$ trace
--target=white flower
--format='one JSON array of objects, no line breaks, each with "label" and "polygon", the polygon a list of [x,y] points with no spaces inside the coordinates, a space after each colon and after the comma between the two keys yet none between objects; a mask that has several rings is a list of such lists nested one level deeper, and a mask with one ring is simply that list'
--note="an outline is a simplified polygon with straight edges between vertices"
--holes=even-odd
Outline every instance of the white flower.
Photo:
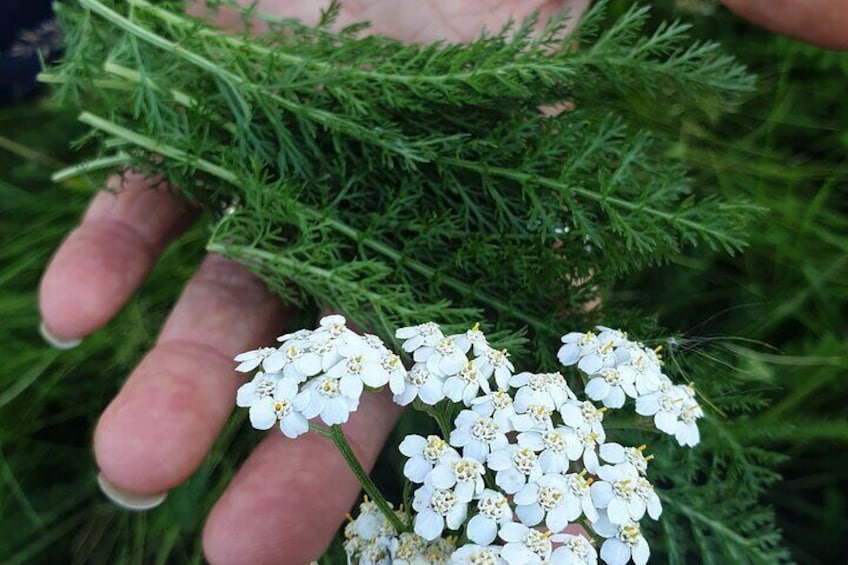
[{"label": "white flower", "polygon": [[652,484],[643,476],[639,476],[637,480],[636,494],[645,501],[648,515],[654,520],[658,520],[662,512],[661,502]]},{"label": "white flower", "polygon": [[543,405],[555,409],[568,400],[576,397],[567,385],[564,379],[560,373],[535,373],[523,372],[513,376],[508,383],[512,387],[518,389],[515,396],[516,411],[520,413],[525,412],[530,405]]},{"label": "white flower", "polygon": [[452,536],[447,538],[441,538],[430,541],[425,549],[426,565],[446,565],[449,561],[453,553],[456,549],[456,544]]},{"label": "white flower", "polygon": [[570,430],[568,433],[573,436],[566,439],[568,445],[567,452],[570,459],[575,460],[582,458],[585,469],[592,473],[596,473],[599,465],[597,450],[599,442],[599,435],[595,432],[584,428],[579,430]]},{"label": "white flower", "polygon": [[536,481],[543,473],[536,454],[533,450],[512,444],[490,454],[487,459],[488,467],[496,472],[495,481],[507,494],[515,494],[529,481]]},{"label": "white flower", "polygon": [[627,395],[635,399],[638,395],[635,384],[636,374],[629,366],[619,365],[615,367],[601,369],[599,373],[592,375],[584,390],[589,399],[602,402],[606,407],[619,409],[624,405]]},{"label": "white flower", "polygon": [[[516,505],[515,512],[522,524],[529,526],[534,526],[545,520],[545,524],[551,532],[561,532],[573,518],[568,517],[573,514],[573,509],[562,505],[565,492],[567,488],[564,478],[561,474],[547,474],[534,481],[530,481],[515,494],[513,500]],[[575,518],[580,515],[580,507],[578,506]]]},{"label": "white flower", "polygon": [[494,374],[495,380],[499,388],[507,388],[514,369],[513,363],[508,360],[509,355],[506,349],[500,351],[489,348],[474,359],[481,376],[487,380]]},{"label": "white flower", "polygon": [[277,337],[277,341],[284,343],[294,340],[294,341],[307,340],[312,334],[314,330],[304,329],[299,329],[294,332],[290,333]]},{"label": "white flower", "polygon": [[613,524],[624,524],[630,521],[640,521],[645,514],[649,501],[652,506],[652,513],[658,518],[661,508],[659,500],[649,483],[645,479],[648,489],[640,483],[638,474],[634,473],[634,467],[627,465],[617,465],[615,466],[603,466],[598,469],[598,475],[602,480],[594,482],[591,486],[592,499],[596,507],[600,509],[606,509],[606,515]]},{"label": "white flower", "polygon": [[631,447],[626,447],[614,442],[610,442],[600,446],[599,454],[601,458],[608,462],[616,465],[623,464],[631,465],[638,474],[645,475],[647,471],[648,463],[653,457],[653,455],[645,456],[644,451],[648,446],[642,445],[637,448]]},{"label": "white flower", "polygon": [[483,546],[475,544],[466,544],[454,552],[451,557],[450,565],[505,565],[508,563],[500,557],[501,550],[500,546],[489,545]]},{"label": "white flower", "polygon": [[485,334],[479,330],[480,323],[476,323],[472,328],[465,332],[465,337],[472,346],[472,351],[475,356],[480,356],[487,352],[491,348],[486,338]]},{"label": "white flower", "polygon": [[399,395],[404,392],[406,385],[406,381],[407,371],[398,355],[390,351],[384,350],[380,359],[377,378],[381,381],[385,380],[389,383],[389,387],[394,395]]},{"label": "white flower", "polygon": [[399,394],[395,394],[393,398],[394,402],[402,406],[409,405],[417,396],[424,403],[428,405],[434,405],[443,399],[445,395],[443,390],[444,384],[442,377],[429,371],[426,367],[426,363],[416,363],[407,373],[405,379],[405,389]]},{"label": "white flower", "polygon": [[284,365],[282,369],[283,376],[294,380],[300,383],[317,374],[323,370],[323,356],[313,351],[311,342],[305,339],[292,339],[287,341],[279,348],[284,357]]},{"label": "white flower", "polygon": [[499,526],[512,521],[512,511],[505,496],[501,493],[487,488],[480,496],[477,503],[479,512],[467,524],[466,535],[471,541],[484,546],[492,543],[496,537]]},{"label": "white flower", "polygon": [[466,354],[470,348],[470,344],[465,336],[461,334],[444,337],[434,346],[423,346],[414,351],[413,357],[416,362],[426,362],[428,370],[447,376],[456,375],[468,362]]},{"label": "white flower", "polygon": [[480,461],[465,457],[460,459],[444,461],[437,464],[425,479],[425,484],[438,489],[453,489],[458,501],[465,503],[470,502],[475,496],[483,492],[485,487],[483,477],[486,470]]},{"label": "white flower", "polygon": [[467,503],[460,501],[456,494],[450,489],[435,489],[427,484],[415,491],[413,502],[413,509],[418,513],[414,520],[414,532],[428,541],[437,539],[442,533],[446,525],[450,530],[457,530],[461,527],[467,516]]},{"label": "white flower", "polygon": [[455,447],[462,448],[463,455],[477,460],[484,463],[488,455],[491,451],[502,449],[509,443],[507,437],[493,418],[483,416],[472,410],[462,410],[454,422],[454,428],[450,436],[450,444]]},{"label": "white flower", "polygon": [[363,539],[369,541],[379,538],[389,538],[396,535],[397,533],[392,524],[382,512],[378,506],[366,496],[363,501],[359,506],[359,514],[352,524],[353,533]]},{"label": "white flower", "polygon": [[235,371],[242,372],[250,372],[261,365],[265,373],[274,373],[278,372],[283,368],[285,361],[283,354],[277,348],[269,347],[265,347],[242,353],[235,356],[234,361],[240,362]]},{"label": "white flower", "polygon": [[240,407],[245,407],[249,408],[262,398],[267,397],[272,397],[280,378],[279,373],[266,373],[259,371],[254,376],[252,380],[240,386],[237,392],[236,404]]},{"label": "white flower", "polygon": [[290,379],[282,379],[277,382],[272,396],[263,396],[250,406],[249,415],[251,423],[255,429],[265,430],[269,429],[278,422],[282,432],[286,437],[295,438],[307,432],[309,428],[307,419],[295,409],[294,400],[298,393],[297,383]]},{"label": "white flower", "polygon": [[512,419],[515,430],[522,432],[534,430],[539,431],[549,430],[553,428],[553,423],[551,417],[553,410],[548,406],[544,404],[531,404],[520,409],[516,406],[516,416]]},{"label": "white flower", "polygon": [[339,346],[339,353],[342,359],[325,372],[327,376],[339,380],[341,386],[347,395],[358,398],[362,391],[362,386],[366,385],[372,388],[378,388],[386,384],[390,377],[388,372],[383,369],[380,363],[381,352],[367,345],[365,341],[360,338],[350,340],[346,343]]},{"label": "white flower", "polygon": [[561,545],[553,552],[554,560],[561,560],[562,565],[596,565],[598,557],[596,549],[592,545],[587,538],[581,535],[572,535],[566,534],[557,542]]},{"label": "white flower", "polygon": [[549,531],[541,531],[529,528],[522,524],[511,522],[501,528],[499,535],[506,543],[501,552],[501,557],[511,565],[563,565],[568,562],[566,552],[553,552],[553,542],[559,543],[565,539],[567,535],[561,534],[554,535]]},{"label": "white flower", "polygon": [[638,523],[630,521],[620,525],[613,524],[604,514],[598,520],[592,524],[592,528],[599,536],[608,538],[601,547],[600,556],[603,561],[609,565],[625,565],[631,558],[636,565],[644,565],[650,557],[650,549],[640,530]]},{"label": "white flower", "polygon": [[340,315],[329,315],[322,318],[319,322],[319,327],[314,330],[309,337],[309,340],[315,343],[331,340],[337,340],[342,343],[346,343],[352,339],[360,339],[360,336],[346,327],[346,321],[344,317]]},{"label": "white flower", "polygon": [[639,395],[649,394],[660,389],[662,382],[662,371],[661,362],[655,352],[637,343],[630,343],[624,345],[616,350],[616,357],[619,361],[619,365],[629,367],[634,373],[634,384]]},{"label": "white flower", "polygon": [[603,414],[607,409],[605,408],[599,409],[590,402],[586,401],[569,400],[559,407],[559,411],[565,424],[577,430],[589,431],[597,435],[599,443],[605,441],[605,431],[603,427]]},{"label": "white flower", "polygon": [[[466,362],[459,372],[459,373],[447,378],[444,383],[444,392],[447,397],[455,402],[462,401],[466,406],[470,406],[472,402],[478,395],[481,388],[486,395],[490,392],[488,381],[482,377],[472,362]],[[430,364],[428,360],[427,366],[430,370]]]},{"label": "white flower", "polygon": [[617,347],[626,343],[633,343],[628,340],[626,332],[600,325],[595,328],[600,332],[598,335],[598,341],[602,343],[608,342],[612,342],[614,347]]},{"label": "white flower", "polygon": [[412,353],[423,346],[430,347],[435,347],[444,337],[438,325],[433,322],[428,322],[419,325],[401,328],[396,331],[395,336],[399,339],[405,340],[401,347],[407,352]]},{"label": "white flower", "polygon": [[319,416],[326,425],[342,424],[348,421],[350,413],[356,410],[359,405],[359,396],[362,391],[362,382],[354,377],[348,376],[347,382],[325,375],[321,375],[307,382],[300,393],[295,399],[294,407],[308,419]]},{"label": "white flower", "polygon": [[426,557],[425,553],[427,542],[422,538],[416,534],[411,532],[404,532],[397,537],[392,539],[390,546],[392,562],[393,565],[427,565],[429,562]]},{"label": "white flower", "polygon": [[520,446],[539,452],[539,462],[544,473],[565,473],[568,469],[570,460],[578,460],[585,449],[572,429],[560,426],[552,430],[540,431],[528,431],[518,434],[517,441]]},{"label": "white flower", "polygon": [[703,416],[703,412],[694,397],[693,389],[687,385],[677,385],[638,398],[636,402],[636,413],[645,416],[653,416],[655,426],[661,431],[675,436],[680,445],[695,446],[700,440],[700,436],[696,421]]},{"label": "white flower", "polygon": [[597,337],[592,331],[584,333],[576,332],[571,332],[561,337],[561,341],[564,345],[559,350],[557,354],[558,360],[565,366],[570,366],[576,364],[582,357],[595,350],[599,344]]},{"label": "white flower", "polygon": [[404,475],[411,481],[415,483],[423,483],[426,477],[438,463],[460,459],[459,454],[442,439],[432,434],[426,438],[418,435],[407,435],[400,444],[399,449],[402,454],[409,458],[404,467]]},{"label": "white flower", "polygon": [[513,419],[516,415],[512,398],[505,389],[500,388],[496,391],[493,391],[472,400],[471,408],[480,415],[493,418],[503,432],[514,431]]}]

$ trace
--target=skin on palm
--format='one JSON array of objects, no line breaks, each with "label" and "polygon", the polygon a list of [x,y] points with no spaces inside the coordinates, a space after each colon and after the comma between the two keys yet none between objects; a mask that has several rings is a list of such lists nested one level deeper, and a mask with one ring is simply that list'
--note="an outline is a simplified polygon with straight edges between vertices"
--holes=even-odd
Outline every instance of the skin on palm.
[{"label": "skin on palm", "polygon": [[[234,263],[210,255],[187,286],[164,327],[155,347],[148,353],[101,418],[94,437],[96,459],[105,477],[116,486],[133,493],[160,493],[178,485],[195,471],[231,412],[238,382],[233,373],[233,355],[268,342],[286,328],[287,312],[256,278]],[[302,563],[320,556],[360,488],[329,440],[310,434],[292,442],[272,432],[245,463],[210,515],[204,533],[204,549],[212,563]],[[150,181],[129,175],[120,193],[100,193],[93,201],[80,226],[70,234],[52,260],[42,280],[40,302],[44,323],[60,338],[79,338],[103,326],[142,282],[164,248],[191,219],[193,213],[162,192],[150,190]],[[564,3],[484,0],[411,2],[350,0],[344,3],[339,26],[367,19],[373,23],[373,31],[409,41],[467,40],[484,29],[498,29],[512,16],[519,20],[538,7],[544,17],[563,7]],[[370,394],[344,429],[365,467],[371,466],[399,412],[387,395]],[[324,2],[288,2],[265,0],[259,7],[277,15],[315,20]],[[742,3],[727,2],[741,13],[775,20],[774,28],[790,32],[776,15],[754,9],[757,2]],[[577,14],[585,8],[586,0],[565,3]]]}]

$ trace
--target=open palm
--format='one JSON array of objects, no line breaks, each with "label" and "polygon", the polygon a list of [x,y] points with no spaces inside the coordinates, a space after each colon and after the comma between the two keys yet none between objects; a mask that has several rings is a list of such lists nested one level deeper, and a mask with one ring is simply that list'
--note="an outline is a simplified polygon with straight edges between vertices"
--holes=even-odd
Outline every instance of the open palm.
[{"label": "open palm", "polygon": [[[232,411],[238,380],[233,371],[233,355],[264,344],[283,331],[290,315],[256,278],[235,263],[209,255],[187,285],[164,326],[155,346],[145,357],[101,417],[94,438],[96,460],[108,484],[143,503],[180,484],[196,470]],[[360,488],[330,441],[311,433],[297,441],[287,441],[279,434],[270,434],[247,460],[210,515],[204,533],[204,550],[212,563],[303,563],[321,556]],[[55,337],[68,341],[87,335],[106,324],[143,281],[165,247],[192,221],[192,210],[151,187],[154,181],[127,173],[119,193],[103,192],[94,198],[79,227],[70,234],[55,255],[41,283],[41,309],[45,325]],[[588,0],[558,1],[435,0],[404,3],[391,0],[350,0],[344,3],[339,25],[365,20],[372,21],[374,31],[408,41],[467,40],[486,28],[499,29],[511,16],[520,19],[538,8],[544,17],[570,3],[577,14]],[[344,429],[360,459],[370,467],[399,412],[388,396],[369,394]],[[267,0],[259,4],[266,12],[312,20],[325,2]]]}]

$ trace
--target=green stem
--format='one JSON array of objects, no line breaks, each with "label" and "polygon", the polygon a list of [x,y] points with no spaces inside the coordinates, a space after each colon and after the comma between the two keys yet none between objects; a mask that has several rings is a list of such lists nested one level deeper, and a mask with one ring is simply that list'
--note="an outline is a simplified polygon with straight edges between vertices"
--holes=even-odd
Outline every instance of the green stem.
[{"label": "green stem", "polygon": [[331,439],[349,467],[361,484],[363,489],[393,526],[398,533],[405,532],[407,528],[400,519],[359,462],[347,440],[340,425],[332,425],[329,429],[318,426],[312,425],[312,429],[322,435]]},{"label": "green stem", "polygon": [[60,183],[68,179],[97,170],[106,169],[128,164],[131,162],[131,157],[125,153],[121,152],[120,153],[96,159],[86,161],[57,171],[51,175],[51,180],[56,183]]}]

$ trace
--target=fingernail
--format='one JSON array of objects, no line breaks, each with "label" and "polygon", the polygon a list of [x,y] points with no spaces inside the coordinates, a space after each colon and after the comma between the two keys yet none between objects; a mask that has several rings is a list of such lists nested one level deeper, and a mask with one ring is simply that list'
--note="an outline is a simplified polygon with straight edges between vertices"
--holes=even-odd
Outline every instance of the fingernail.
[{"label": "fingernail", "polygon": [[50,345],[56,349],[65,350],[71,349],[77,346],[82,342],[82,338],[74,339],[67,339],[58,337],[49,330],[44,321],[41,321],[39,327],[39,332],[44,340]]},{"label": "fingernail", "polygon": [[131,493],[122,489],[104,477],[101,472],[97,474],[97,481],[101,490],[113,503],[122,508],[130,510],[141,511],[153,509],[161,504],[166,498],[168,493],[150,494]]}]

